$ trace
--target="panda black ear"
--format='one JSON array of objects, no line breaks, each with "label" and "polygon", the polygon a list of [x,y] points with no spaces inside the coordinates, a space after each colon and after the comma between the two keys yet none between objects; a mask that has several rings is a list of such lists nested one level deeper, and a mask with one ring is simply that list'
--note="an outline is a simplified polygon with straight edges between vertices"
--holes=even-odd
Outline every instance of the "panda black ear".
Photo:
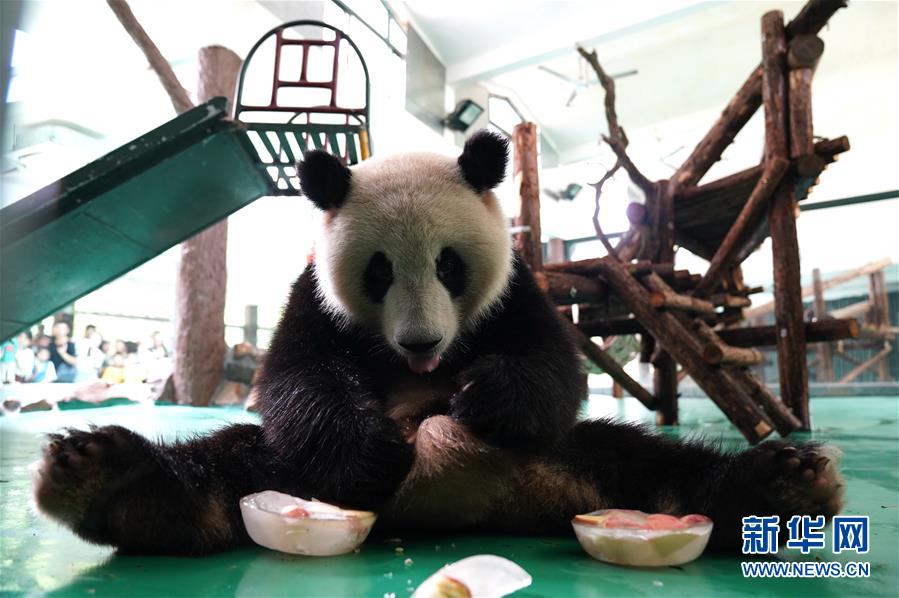
[{"label": "panda black ear", "polygon": [[462,175],[466,182],[478,192],[483,192],[494,188],[501,183],[504,178],[508,160],[508,141],[505,137],[487,130],[483,129],[473,134],[466,142],[463,151],[458,160]]},{"label": "panda black ear", "polygon": [[343,163],[340,159],[324,151],[314,150],[305,153],[303,160],[296,165],[302,194],[310,200],[319,208],[323,210],[340,208],[348,194],[352,172]]}]

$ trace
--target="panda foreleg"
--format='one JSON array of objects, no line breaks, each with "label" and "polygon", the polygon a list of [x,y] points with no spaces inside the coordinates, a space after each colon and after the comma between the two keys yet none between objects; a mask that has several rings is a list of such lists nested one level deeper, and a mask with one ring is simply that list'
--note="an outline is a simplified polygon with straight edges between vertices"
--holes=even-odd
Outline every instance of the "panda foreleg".
[{"label": "panda foreleg", "polygon": [[739,452],[728,452],[708,442],[678,440],[651,432],[642,426],[598,420],[579,423],[570,433],[559,454],[559,459],[569,470],[591,478],[602,497],[603,507],[627,508],[678,515],[698,513],[711,517],[715,524],[711,545],[719,548],[740,549],[741,517],[752,515],[779,515],[782,527],[792,515],[823,515],[828,519],[842,509],[843,481],[837,469],[839,451],[834,447],[819,443],[800,444],[781,440],[767,442]]},{"label": "panda foreleg", "polygon": [[557,355],[536,346],[531,351],[511,355],[503,354],[489,354],[478,357],[470,368],[463,372],[463,389],[451,399],[449,414],[495,446],[532,452],[550,447],[563,437],[574,422],[581,398],[585,393],[577,359],[564,355]]},{"label": "panda foreleg", "polygon": [[239,497],[265,489],[291,490],[280,486],[285,474],[275,456],[267,449],[259,425],[241,424],[224,428],[209,436],[167,445],[155,443],[134,432],[118,426],[105,426],[86,431],[72,430],[51,436],[35,480],[35,500],[39,509],[90,542],[114,546],[124,551],[178,554],[203,554],[235,546],[248,541],[239,510]]}]

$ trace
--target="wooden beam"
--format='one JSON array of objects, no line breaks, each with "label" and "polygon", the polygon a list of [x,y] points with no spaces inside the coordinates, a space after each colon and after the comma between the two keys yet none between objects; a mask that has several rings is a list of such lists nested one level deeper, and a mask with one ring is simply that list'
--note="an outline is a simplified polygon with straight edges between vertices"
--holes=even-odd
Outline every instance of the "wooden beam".
[{"label": "wooden beam", "polygon": [[522,122],[515,126],[512,133],[513,153],[513,180],[519,191],[520,209],[516,224],[525,229],[514,235],[514,245],[531,270],[537,272],[543,269],[540,214],[540,191],[538,169],[538,133],[536,124],[529,122]]},{"label": "wooden beam", "polygon": [[722,343],[718,344],[709,344],[704,347],[703,352],[703,359],[711,365],[718,365],[723,364],[728,365],[749,366],[761,364],[763,360],[761,352],[753,348],[745,348],[733,347]]},{"label": "wooden beam", "polygon": [[[779,333],[777,346],[779,378],[782,400],[802,422],[803,429],[810,430],[811,425],[808,404],[808,376],[804,330],[799,253],[795,217],[796,211],[793,181],[788,179],[782,182],[775,194],[769,210],[769,225],[772,242],[775,306],[775,318]],[[789,159],[789,145],[787,112],[786,37],[782,11],[771,11],[762,16],[762,91],[765,114],[765,155],[768,160]]]},{"label": "wooden beam", "polygon": [[[671,179],[679,189],[697,184],[713,164],[719,160],[724,150],[730,145],[737,134],[749,120],[762,103],[762,66],[758,65],[752,72],[719,117],[716,122]],[[790,23],[786,28],[786,37],[790,38],[804,34],[815,34],[820,31],[835,12],[846,5],[845,0],[811,0]]]},{"label": "wooden beam", "polygon": [[656,420],[657,425],[679,425],[678,408],[678,385],[677,364],[670,354],[664,350],[659,352],[653,362],[653,388],[657,403]]},{"label": "wooden beam", "polygon": [[[853,319],[827,319],[814,322],[806,322],[805,327],[807,343],[833,342],[838,340],[859,338],[861,334],[859,323]],[[777,342],[777,326],[759,326],[721,329],[716,332],[720,338],[729,345],[737,347],[755,347],[774,346]],[[610,319],[582,319],[578,324],[579,329],[591,336],[609,336],[633,334],[647,334],[646,330],[636,318],[626,318]]]},{"label": "wooden beam", "polygon": [[595,277],[590,277],[560,272],[545,271],[533,273],[538,285],[557,305],[565,305],[577,303],[590,303],[601,302],[608,298],[608,293],[604,284]]},{"label": "wooden beam", "polygon": [[[876,364],[887,357],[892,352],[892,346],[890,343],[886,342],[883,349],[872,357],[856,366],[856,367],[840,379],[839,383],[848,383],[854,381],[857,377]],[[842,355],[843,357],[848,359],[848,356]]]},{"label": "wooden beam", "polygon": [[[686,371],[737,427],[751,443],[757,443],[772,432],[774,425],[772,421],[737,384],[729,374],[709,366],[701,359],[701,346],[690,331],[672,313],[654,310],[649,303],[649,292],[635,280],[623,265],[613,260],[605,260],[601,273],[614,292],[631,310],[642,324]],[[656,284],[656,278],[663,286],[665,282],[651,273],[644,280],[650,280],[650,284]]]},{"label": "wooden beam", "polygon": [[[882,270],[869,275],[870,295],[873,306],[871,313],[872,324],[882,331],[887,331],[890,327],[890,321],[889,298],[887,291],[884,273]],[[881,359],[878,365],[878,376],[880,381],[887,381],[892,379],[889,369],[889,363],[887,359]]]},{"label": "wooden beam", "polygon": [[592,361],[633,396],[639,400],[647,409],[654,410],[656,401],[654,397],[636,381],[625,372],[621,365],[573,324],[569,323],[569,328],[583,354]]},{"label": "wooden beam", "polygon": [[[889,257],[866,264],[859,268],[827,279],[822,282],[822,291],[836,287],[861,276],[866,276],[872,273],[883,269],[892,263]],[[770,313],[774,310],[774,302],[769,302],[750,309],[745,314],[747,319],[754,319],[762,317]],[[814,293],[814,284],[802,287],[801,292],[802,297],[811,297]]]},{"label": "wooden beam", "polygon": [[686,295],[669,292],[653,291],[650,295],[650,305],[657,309],[670,309],[683,311],[688,313],[713,315],[716,313],[714,305],[710,302],[705,300]]},{"label": "wooden beam", "polygon": [[[833,359],[833,355],[832,346],[828,343],[824,342],[817,345],[818,359],[819,363],[816,369],[816,377],[818,382],[832,382],[834,378]],[[814,312],[817,319],[822,321],[826,316],[826,304],[824,298],[822,281],[820,269],[816,268],[813,271],[814,305]]]},{"label": "wooden beam", "polygon": [[847,319],[864,319],[872,311],[873,303],[869,300],[865,300],[834,310],[830,314],[832,318]]},{"label": "wooden beam", "polygon": [[824,43],[818,35],[810,34],[803,34],[795,37],[791,40],[788,47],[787,61],[789,69],[802,69],[806,68],[813,69],[817,66],[818,62],[824,51]]},{"label": "wooden beam", "polygon": [[723,350],[744,351],[755,351],[758,360],[753,363],[744,363],[722,364],[722,369],[728,373],[769,417],[774,423],[779,432],[783,437],[800,428],[801,422],[790,411],[785,404],[778,400],[744,367],[748,365],[756,365],[761,362],[761,353],[752,349],[738,349],[726,346],[716,332],[699,319],[692,321],[693,328],[701,341],[705,343],[706,348],[717,347]]},{"label": "wooden beam", "polygon": [[747,239],[753,229],[763,217],[771,198],[789,167],[789,161],[779,156],[774,156],[766,163],[762,173],[749,197],[715,254],[704,277],[695,291],[698,296],[707,293],[717,285],[723,272],[735,263],[734,259],[738,249]]}]

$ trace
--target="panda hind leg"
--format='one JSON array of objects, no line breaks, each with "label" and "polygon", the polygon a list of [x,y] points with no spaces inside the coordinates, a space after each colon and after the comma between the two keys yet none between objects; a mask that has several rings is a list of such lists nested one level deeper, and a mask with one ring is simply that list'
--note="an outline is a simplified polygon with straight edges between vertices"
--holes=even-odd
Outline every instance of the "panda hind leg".
[{"label": "panda hind leg", "polygon": [[622,508],[678,515],[698,513],[711,517],[715,523],[711,546],[734,551],[740,549],[741,518],[750,515],[779,515],[782,526],[794,515],[824,515],[828,520],[843,507],[843,481],[838,471],[839,452],[835,447],[821,443],[795,443],[788,441],[770,441],[739,452],[732,452],[706,441],[685,441],[664,436],[642,426],[605,420],[579,422],[553,455],[531,465],[519,495],[543,494],[537,508],[550,510],[534,520],[566,526],[574,514],[602,508]]}]

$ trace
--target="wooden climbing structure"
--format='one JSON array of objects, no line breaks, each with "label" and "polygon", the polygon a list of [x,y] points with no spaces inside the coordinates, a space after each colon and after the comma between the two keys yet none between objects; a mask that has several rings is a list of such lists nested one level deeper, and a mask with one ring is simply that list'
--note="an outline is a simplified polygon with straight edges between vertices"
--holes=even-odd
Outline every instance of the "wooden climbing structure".
[{"label": "wooden climbing structure", "polygon": [[[617,157],[616,166],[597,183],[596,231],[609,254],[602,258],[543,265],[539,251],[539,193],[536,181],[536,134],[532,123],[521,123],[513,134],[516,184],[520,185],[522,207],[516,244],[545,290],[568,318],[586,356],[611,375],[615,382],[656,412],[659,424],[677,424],[678,380],[688,374],[753,444],[776,430],[782,435],[810,427],[806,344],[859,336],[855,319],[804,319],[796,226],[797,202],[805,199],[826,167],[850,147],[846,137],[818,140],[813,136],[810,83],[825,45],[817,35],[834,13],[846,4],[840,0],[812,0],[785,26],[782,11],[771,11],[762,17],[762,60],[687,159],[668,180],[650,181],[626,155],[627,140],[614,109],[614,82],[604,72],[594,52],[578,49],[595,70],[606,93],[605,110],[610,134],[605,139]],[[775,326],[738,327],[752,295],[762,289],[745,286],[739,266],[767,236],[772,237]],[[760,106],[765,110],[765,152],[759,165],[719,180],[698,184]],[[602,184],[621,167],[646,199],[628,206],[629,230],[614,248],[600,229],[598,217]],[[640,334],[642,359],[655,365],[652,393],[632,378],[590,337]],[[775,396],[749,370],[763,359],[756,347],[768,345],[777,346],[781,398]],[[681,246],[710,261],[703,276],[675,268],[675,246]]]}]

